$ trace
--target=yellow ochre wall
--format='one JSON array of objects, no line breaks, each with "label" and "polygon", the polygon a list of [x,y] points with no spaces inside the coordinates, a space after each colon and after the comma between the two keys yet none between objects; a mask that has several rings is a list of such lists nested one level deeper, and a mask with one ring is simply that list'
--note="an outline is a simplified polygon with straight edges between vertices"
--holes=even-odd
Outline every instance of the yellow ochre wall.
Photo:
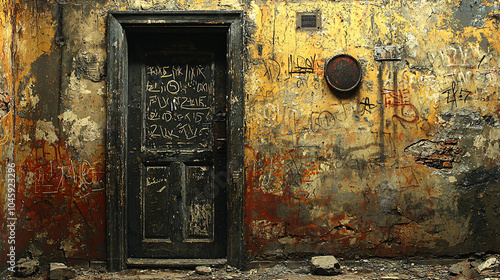
[{"label": "yellow ochre wall", "polygon": [[[333,254],[346,257],[369,256],[453,255],[481,251],[500,251],[500,100],[500,0],[416,0],[317,1],[305,0],[279,1],[221,0],[217,1],[169,0],[0,0],[0,22],[5,27],[0,34],[0,123],[0,174],[7,179],[7,164],[15,161],[17,182],[17,255],[74,263],[106,259],[105,150],[106,104],[106,17],[110,10],[244,10],[244,53],[245,129],[245,251],[248,260],[290,258],[322,254]],[[323,75],[325,59],[342,53],[351,55],[360,61],[363,80],[351,98],[339,97],[328,86]],[[296,12],[321,12],[322,28],[312,31],[296,29]],[[401,61],[375,61],[374,49],[380,46],[398,46],[401,50]],[[5,229],[8,216],[6,180],[0,187],[1,227]],[[0,261],[7,255],[7,244],[2,242]],[[7,231],[2,230],[2,240],[7,240]]]},{"label": "yellow ochre wall", "polygon": [[[247,193],[246,217],[248,249],[255,255],[277,256],[291,254],[324,254],[396,256],[418,254],[451,254],[481,250],[498,250],[499,162],[499,126],[498,11],[500,2],[490,1],[265,1],[252,3],[248,15],[248,52],[246,77],[246,155]],[[350,54],[361,62],[364,80],[353,98],[341,99],[331,92],[323,76],[324,59],[340,53]],[[323,27],[317,31],[297,31],[295,27],[296,11],[321,11]],[[402,61],[374,61],[374,47],[394,44],[402,48]],[[312,65],[313,73],[289,74],[295,70]]]}]

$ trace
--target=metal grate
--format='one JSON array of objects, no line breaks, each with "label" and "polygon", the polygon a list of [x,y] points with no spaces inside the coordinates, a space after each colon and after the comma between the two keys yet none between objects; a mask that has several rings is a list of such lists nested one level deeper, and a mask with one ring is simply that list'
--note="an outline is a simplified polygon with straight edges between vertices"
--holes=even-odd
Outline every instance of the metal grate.
[{"label": "metal grate", "polygon": [[301,15],[301,28],[316,28],[317,26],[317,16],[315,15]]},{"label": "metal grate", "polygon": [[321,14],[318,12],[297,12],[297,29],[300,30],[316,30],[321,28]]}]

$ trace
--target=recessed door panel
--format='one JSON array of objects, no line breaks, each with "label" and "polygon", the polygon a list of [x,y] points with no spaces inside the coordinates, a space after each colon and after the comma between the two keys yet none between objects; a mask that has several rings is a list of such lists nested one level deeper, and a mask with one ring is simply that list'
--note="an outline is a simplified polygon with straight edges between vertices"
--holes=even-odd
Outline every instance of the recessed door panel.
[{"label": "recessed door panel", "polygon": [[147,239],[170,239],[169,235],[172,231],[172,220],[169,214],[173,203],[171,202],[170,173],[170,168],[167,166],[147,166],[142,169],[146,172],[144,177],[145,181],[142,185],[142,199],[144,218],[144,229],[143,236]]},{"label": "recessed door panel", "polygon": [[191,36],[177,32],[167,33],[160,36],[153,34],[136,34],[129,52],[129,84],[127,114],[128,121],[127,130],[127,245],[129,258],[222,258],[226,256],[227,232],[226,212],[227,207],[225,177],[227,152],[226,137],[226,70],[224,36],[219,36],[221,42],[206,44],[207,35]]},{"label": "recessed door panel", "polygon": [[214,203],[213,180],[213,167],[207,165],[203,166],[187,166],[186,171],[187,184],[186,185],[186,194],[184,206],[187,211],[186,220],[184,224],[185,230],[185,242],[212,242],[214,237],[214,213],[215,207]]}]

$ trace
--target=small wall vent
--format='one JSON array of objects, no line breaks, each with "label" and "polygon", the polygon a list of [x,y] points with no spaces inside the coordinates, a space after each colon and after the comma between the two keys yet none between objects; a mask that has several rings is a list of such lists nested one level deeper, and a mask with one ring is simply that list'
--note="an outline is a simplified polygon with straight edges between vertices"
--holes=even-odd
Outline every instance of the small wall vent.
[{"label": "small wall vent", "polygon": [[316,30],[321,29],[321,13],[319,12],[297,12],[297,30]]}]

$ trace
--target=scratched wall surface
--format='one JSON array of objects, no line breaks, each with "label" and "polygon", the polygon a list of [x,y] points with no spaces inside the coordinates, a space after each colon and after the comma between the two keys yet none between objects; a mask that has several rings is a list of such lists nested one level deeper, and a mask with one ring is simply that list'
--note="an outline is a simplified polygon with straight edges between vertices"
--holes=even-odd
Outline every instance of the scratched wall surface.
[{"label": "scratched wall surface", "polygon": [[[256,1],[251,3],[249,19],[253,33],[248,45],[247,97],[246,172],[247,184],[246,201],[247,249],[254,258],[333,253],[346,256],[388,256],[468,253],[477,250],[498,250],[500,246],[498,227],[499,187],[499,104],[498,31],[499,1],[479,1]],[[326,58],[339,53],[348,53],[360,61],[363,71],[363,82],[354,97],[342,99],[331,93],[323,77],[323,65]],[[322,29],[317,31],[298,31],[295,27],[296,11],[322,12]],[[374,46],[395,45],[402,48],[402,61],[374,61]]]},{"label": "scratched wall surface", "polygon": [[105,122],[105,84],[103,80],[105,51],[104,38],[104,17],[90,10],[91,2],[69,4],[65,1],[14,1],[11,5],[13,12],[13,52],[15,103],[15,153],[17,184],[17,207],[16,249],[18,258],[27,256],[38,259],[45,263],[50,260],[66,261],[73,263],[89,260],[103,260],[105,256],[105,209],[103,131],[102,127]]},{"label": "scratched wall surface", "polygon": [[[12,97],[13,87],[13,81],[12,77],[13,71],[11,62],[12,58],[11,54],[12,50],[12,9],[6,8],[0,12],[0,24],[3,26],[4,32],[0,33],[0,121],[0,178],[2,178],[0,186],[0,217],[1,240],[7,240],[8,236],[4,219],[7,215],[8,211],[8,200],[7,165],[13,162],[13,112],[13,101]],[[7,242],[0,242],[0,253],[4,257],[7,253],[6,249],[7,247]],[[1,0],[0,7],[11,7],[11,0]]]},{"label": "scratched wall surface", "polygon": [[[301,0],[284,1],[246,0],[201,1],[197,0],[59,0],[0,0],[8,8],[0,14],[0,22],[6,27],[0,37],[1,44],[0,115],[2,124],[0,158],[4,178],[6,163],[13,154],[9,129],[15,125],[15,147],[18,183],[18,255],[73,262],[105,259],[105,154],[104,145],[106,117],[106,14],[111,10],[245,10],[245,172],[246,184],[244,209],[246,254],[250,260],[329,254],[351,257],[357,256],[451,255],[476,251],[500,250],[500,107],[499,102],[500,80],[500,2],[496,0],[418,0],[323,1]],[[340,53],[350,54],[360,61],[363,74],[362,82],[352,98],[342,98],[334,94],[323,78],[323,65],[326,59]],[[312,31],[296,30],[296,12],[319,12],[321,16],[322,28]],[[396,45],[403,50],[400,61],[375,61],[374,47]],[[5,190],[2,184],[0,209],[4,209]]]}]

